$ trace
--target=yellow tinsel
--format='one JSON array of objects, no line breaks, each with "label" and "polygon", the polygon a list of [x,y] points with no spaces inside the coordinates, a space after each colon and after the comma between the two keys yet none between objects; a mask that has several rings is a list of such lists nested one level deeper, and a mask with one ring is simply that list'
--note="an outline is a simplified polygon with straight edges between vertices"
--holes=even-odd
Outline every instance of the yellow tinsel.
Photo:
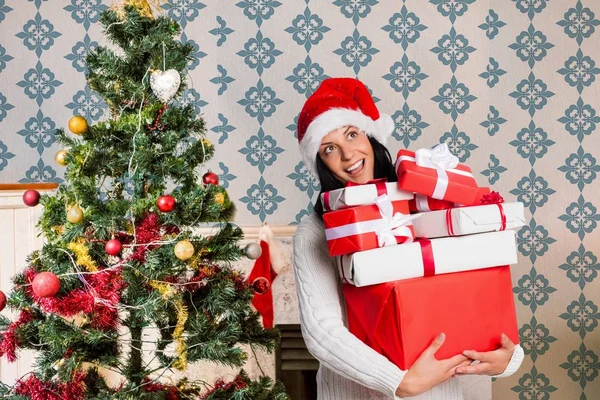
[{"label": "yellow tinsel", "polygon": [[124,16],[124,10],[125,6],[132,6],[136,8],[140,13],[140,15],[150,18],[154,18],[152,9],[160,10],[162,0],[118,0],[113,2],[111,7],[122,19]]},{"label": "yellow tinsel", "polygon": [[[173,334],[173,338],[176,343],[176,351],[177,359],[173,362],[173,367],[179,370],[185,370],[187,367],[187,349],[183,335],[185,324],[188,318],[188,312],[187,308],[183,303],[181,297],[176,297],[173,301],[177,314],[177,322]],[[166,300],[171,298],[177,293],[172,286],[167,283],[160,282],[152,280],[154,281],[150,281],[150,286],[157,290],[161,295],[162,298]]]},{"label": "yellow tinsel", "polygon": [[76,256],[76,264],[85,268],[88,272],[94,272],[98,271],[97,265],[92,259],[89,254],[88,250],[85,244],[86,242],[84,238],[80,238],[73,242],[68,243],[68,249],[74,252]]},{"label": "yellow tinsel", "polygon": [[177,321],[175,329],[173,333],[173,337],[176,342],[176,348],[177,360],[173,363],[173,367],[179,370],[185,370],[187,367],[187,347],[184,340],[183,335],[185,323],[188,318],[188,311],[181,298],[174,299],[175,307],[177,311]]}]

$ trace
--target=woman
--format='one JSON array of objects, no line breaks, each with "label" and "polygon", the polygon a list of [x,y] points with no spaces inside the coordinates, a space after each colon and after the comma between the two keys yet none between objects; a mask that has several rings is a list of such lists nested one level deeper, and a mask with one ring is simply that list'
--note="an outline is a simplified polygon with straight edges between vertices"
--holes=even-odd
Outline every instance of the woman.
[{"label": "woman", "polygon": [[[523,351],[502,333],[502,347],[498,350],[482,353],[468,351],[448,359],[436,360],[435,353],[444,343],[445,337],[442,332],[407,371],[401,370],[386,358],[367,346],[348,331],[344,305],[334,260],[328,254],[322,218],[323,209],[319,198],[314,212],[301,223],[294,237],[294,267],[303,334],[308,350],[321,362],[317,376],[318,400],[352,400],[400,398],[418,396],[414,399],[456,400],[463,399],[461,386],[453,376],[474,374],[494,376],[508,376],[517,370],[523,358]],[[318,175],[323,192],[343,187],[346,182],[364,183],[375,178],[386,178],[390,181],[397,181],[390,153],[383,145],[395,126],[389,115],[380,115],[368,91],[360,81],[349,78],[326,79],[306,102],[298,119],[298,139],[305,164],[313,174]]]}]

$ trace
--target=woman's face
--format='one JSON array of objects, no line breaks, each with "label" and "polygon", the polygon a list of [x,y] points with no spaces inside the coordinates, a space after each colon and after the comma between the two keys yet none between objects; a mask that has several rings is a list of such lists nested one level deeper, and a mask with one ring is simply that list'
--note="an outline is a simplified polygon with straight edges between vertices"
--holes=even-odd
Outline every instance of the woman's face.
[{"label": "woman's face", "polygon": [[370,142],[365,133],[352,126],[345,126],[327,134],[322,140],[319,152],[319,156],[323,162],[328,168],[341,182],[345,184],[349,181],[361,184],[373,179],[374,171],[374,156],[373,149]]}]

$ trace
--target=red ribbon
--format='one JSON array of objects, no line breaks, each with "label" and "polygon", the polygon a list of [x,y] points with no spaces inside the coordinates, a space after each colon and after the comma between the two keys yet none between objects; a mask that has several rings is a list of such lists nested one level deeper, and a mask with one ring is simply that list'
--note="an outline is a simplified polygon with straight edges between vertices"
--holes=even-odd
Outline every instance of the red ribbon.
[{"label": "red ribbon", "polygon": [[417,241],[420,245],[422,256],[424,273],[423,276],[431,276],[435,275],[435,262],[430,239],[418,239]]},{"label": "red ribbon", "polygon": [[488,194],[482,196],[481,201],[482,204],[496,204],[503,203],[504,201],[503,197],[497,191],[493,191]]},{"label": "red ribbon", "polygon": [[[360,186],[370,184],[375,184],[377,192],[377,197],[387,193],[386,182],[387,184],[387,178],[379,178],[375,179],[366,182],[366,183],[362,184],[349,181],[345,184],[345,187],[349,187]],[[330,191],[324,193],[323,200],[324,204],[323,204],[325,211],[331,211],[330,202]]]}]

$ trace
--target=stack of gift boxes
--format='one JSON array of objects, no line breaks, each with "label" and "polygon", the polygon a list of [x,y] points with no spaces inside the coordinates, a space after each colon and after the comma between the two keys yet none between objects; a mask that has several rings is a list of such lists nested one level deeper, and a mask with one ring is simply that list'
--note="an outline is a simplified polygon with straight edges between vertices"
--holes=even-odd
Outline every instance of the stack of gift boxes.
[{"label": "stack of gift boxes", "polygon": [[465,350],[489,351],[500,347],[500,334],[505,333],[515,343],[519,342],[509,265],[518,262],[514,229],[524,225],[524,209],[521,203],[504,202],[500,195],[477,185],[469,167],[458,163],[458,159],[449,152],[445,144],[431,149],[422,149],[415,152],[400,149],[396,163],[398,182],[373,181],[363,185],[354,185],[322,194],[326,234],[330,255],[336,256],[343,287],[350,331],[368,345],[388,358],[402,369],[408,369],[440,332],[446,333],[446,341],[436,355],[438,359],[451,357]]}]

